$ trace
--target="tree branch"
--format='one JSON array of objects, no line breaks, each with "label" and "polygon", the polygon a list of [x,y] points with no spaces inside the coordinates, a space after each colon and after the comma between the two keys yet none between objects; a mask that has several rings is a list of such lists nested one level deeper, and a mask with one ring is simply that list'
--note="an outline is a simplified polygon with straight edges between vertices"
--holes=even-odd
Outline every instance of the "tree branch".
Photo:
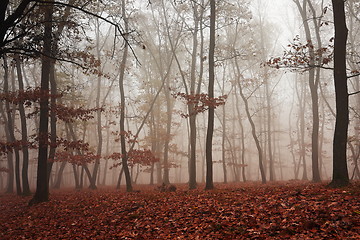
[{"label": "tree branch", "polygon": [[78,10],[86,14],[102,20],[111,25],[115,27],[115,37],[117,36],[116,32],[119,32],[124,41],[128,44],[133,55],[138,63],[140,63],[140,62],[137,57],[134,50],[126,37],[129,33],[124,33],[121,28],[120,25],[105,18],[99,15],[85,9],[84,8],[69,4],[65,3],[59,2],[44,1],[38,0],[38,2],[45,3],[53,4],[67,7],[74,8],[72,9]]}]

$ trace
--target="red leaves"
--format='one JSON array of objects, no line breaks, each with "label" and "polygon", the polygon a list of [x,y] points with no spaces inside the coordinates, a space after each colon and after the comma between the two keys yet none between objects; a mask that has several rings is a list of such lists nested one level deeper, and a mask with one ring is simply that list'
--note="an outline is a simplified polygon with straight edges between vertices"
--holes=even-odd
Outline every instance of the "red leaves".
[{"label": "red leaves", "polygon": [[6,195],[0,196],[0,239],[7,239],[60,239],[151,239],[155,238],[160,239],[359,239],[360,219],[359,185],[344,189],[328,189],[318,184],[309,184],[305,185],[296,183],[279,185],[259,185],[250,183],[233,185],[217,185],[218,189],[211,191],[195,190],[187,191],[185,185],[177,185],[177,192],[162,192],[142,186],[141,192],[129,193],[102,190],[77,192],[52,192],[51,201],[30,207],[27,206],[28,198]]},{"label": "red leaves", "polygon": [[150,166],[154,163],[159,161],[159,158],[156,158],[152,151],[147,149],[141,150],[134,149],[128,153],[129,158],[128,163],[131,166],[137,164],[139,164],[143,166]]},{"label": "red leaves", "polygon": [[11,152],[15,149],[20,149],[24,146],[29,146],[32,144],[25,142],[24,142],[20,140],[17,140],[13,142],[4,142],[0,141],[0,156],[4,154],[7,154]]},{"label": "red leaves", "polygon": [[[56,147],[60,148],[56,151],[55,158],[53,159],[49,159],[49,161],[57,162],[61,162],[65,161],[74,164],[78,165],[82,165],[88,163],[92,163],[101,158],[100,156],[93,153],[89,148],[89,144],[84,142],[80,140],[76,141],[69,141],[65,139],[59,138],[58,138],[56,142]],[[73,153],[74,151],[78,153],[80,152],[82,154],[75,154]]]},{"label": "red leaves", "polygon": [[179,92],[173,94],[172,93],[173,97],[178,98],[185,100],[188,105],[191,104],[192,106],[192,112],[189,114],[185,114],[181,113],[181,116],[185,118],[189,117],[189,116],[204,112],[210,108],[210,107],[215,108],[217,107],[225,104],[228,95],[220,96],[217,98],[210,98],[207,94],[203,93],[199,94],[188,94]]},{"label": "red leaves", "polygon": [[30,107],[32,104],[32,102],[37,102],[42,98],[48,97],[46,98],[55,97],[60,97],[60,95],[54,96],[53,96],[47,91],[43,91],[38,87],[36,88],[29,88],[25,90],[19,90],[15,92],[4,93],[0,93],[0,101],[7,101],[13,104],[17,104],[24,103],[26,107]]},{"label": "red leaves", "polygon": [[[100,156],[93,154],[95,153],[89,152],[79,155],[73,155],[72,153],[65,151],[57,151],[55,155],[55,159],[53,160],[52,161],[57,162],[55,161],[61,162],[65,161],[71,163],[71,164],[82,165],[88,163],[90,163],[95,162],[95,161],[100,159]],[[51,161],[50,159],[48,160]]]},{"label": "red leaves", "polygon": [[[156,158],[152,151],[147,149],[141,149],[143,150],[137,149],[132,149],[128,154],[128,164],[129,166],[133,166],[136,164],[138,164],[142,166],[150,166],[154,163],[159,161],[159,158]],[[123,154],[115,152],[106,158],[111,159],[115,161],[121,160]],[[117,167],[121,165],[121,163],[115,163],[110,169]]]},{"label": "red leaves", "polygon": [[284,53],[282,57],[272,57],[266,64],[277,69],[281,68],[300,69],[304,69],[316,67],[322,67],[329,64],[332,60],[333,56],[333,47],[330,43],[327,47],[323,47],[316,50],[311,41],[307,41],[305,44],[300,42],[300,38],[301,37],[297,36],[293,39],[293,43],[289,44],[287,49]]},{"label": "red leaves", "polygon": [[52,108],[51,111],[55,112],[58,118],[64,121],[65,122],[73,122],[77,119],[84,121],[87,121],[93,118],[94,118],[93,113],[99,111],[103,111],[103,109],[102,108],[98,108],[86,109],[81,107],[77,108],[73,107],[68,107],[64,105],[58,104],[57,103],[56,107]]}]

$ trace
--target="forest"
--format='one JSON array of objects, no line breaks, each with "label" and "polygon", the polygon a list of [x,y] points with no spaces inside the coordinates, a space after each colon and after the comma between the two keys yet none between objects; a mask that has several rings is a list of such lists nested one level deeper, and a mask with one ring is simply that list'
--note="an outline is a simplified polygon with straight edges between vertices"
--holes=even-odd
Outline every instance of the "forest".
[{"label": "forest", "polygon": [[0,7],[0,187],[0,239],[176,239],[356,239],[360,238],[360,73],[360,0],[225,0],[118,0],[4,0]]}]

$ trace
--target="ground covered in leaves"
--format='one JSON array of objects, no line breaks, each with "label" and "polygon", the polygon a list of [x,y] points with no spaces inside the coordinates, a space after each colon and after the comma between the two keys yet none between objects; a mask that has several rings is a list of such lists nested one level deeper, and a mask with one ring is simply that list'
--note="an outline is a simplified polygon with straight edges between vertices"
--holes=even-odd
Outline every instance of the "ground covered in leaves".
[{"label": "ground covered in leaves", "polygon": [[241,184],[216,185],[216,190],[204,191],[203,186],[199,186],[198,190],[187,190],[185,185],[179,185],[176,192],[160,192],[153,186],[135,186],[140,192],[127,193],[110,189],[88,190],[77,191],[73,190],[52,191],[49,202],[39,204],[31,207],[27,205],[31,197],[22,197],[5,194],[0,195],[0,239],[360,239],[360,184],[356,183],[347,188],[337,189],[328,189],[325,184],[315,184],[293,182],[261,185],[253,183]]}]

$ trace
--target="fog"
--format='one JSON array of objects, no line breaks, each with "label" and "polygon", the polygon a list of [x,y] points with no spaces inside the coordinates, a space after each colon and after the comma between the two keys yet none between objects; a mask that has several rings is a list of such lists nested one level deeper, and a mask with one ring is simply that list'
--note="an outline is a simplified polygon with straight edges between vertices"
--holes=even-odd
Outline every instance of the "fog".
[{"label": "fog", "polygon": [[[303,20],[295,1],[282,0],[270,1],[217,1],[216,10],[214,65],[215,77],[213,98],[209,97],[210,41],[210,7],[207,1],[151,1],[122,1],[91,4],[83,11],[72,8],[68,14],[65,6],[56,7],[53,17],[52,43],[57,42],[48,59],[53,64],[48,73],[50,86],[45,98],[49,99],[48,130],[45,144],[40,143],[40,103],[45,95],[37,91],[42,86],[43,66],[42,57],[45,41],[38,40],[44,29],[37,26],[30,28],[31,16],[26,16],[24,25],[29,28],[28,33],[4,51],[0,71],[1,100],[0,105],[1,148],[0,163],[0,191],[21,191],[27,177],[31,192],[36,189],[39,148],[47,146],[50,188],[124,187],[127,182],[126,162],[132,184],[149,184],[153,185],[187,183],[191,189],[206,181],[206,142],[208,131],[209,109],[214,109],[214,124],[211,153],[214,183],[256,181],[314,180],[314,171],[319,173],[321,181],[331,180],[332,174],[335,98],[332,67],[333,43],[332,12],[329,8],[330,1],[315,1],[304,10],[307,24]],[[348,169],[351,178],[360,179],[358,167],[360,146],[359,126],[360,94],[350,95],[350,119],[348,135]],[[349,35],[348,75],[357,74],[359,67],[359,11],[349,0],[347,7]],[[360,91],[358,76],[349,78],[349,94]],[[314,100],[317,104],[318,127],[314,130]],[[309,85],[313,81],[315,85],[316,99]],[[8,36],[16,36],[16,31],[11,31]],[[20,105],[25,107],[22,115]],[[26,150],[30,156],[23,155]],[[305,25],[310,29],[307,34]]]}]

